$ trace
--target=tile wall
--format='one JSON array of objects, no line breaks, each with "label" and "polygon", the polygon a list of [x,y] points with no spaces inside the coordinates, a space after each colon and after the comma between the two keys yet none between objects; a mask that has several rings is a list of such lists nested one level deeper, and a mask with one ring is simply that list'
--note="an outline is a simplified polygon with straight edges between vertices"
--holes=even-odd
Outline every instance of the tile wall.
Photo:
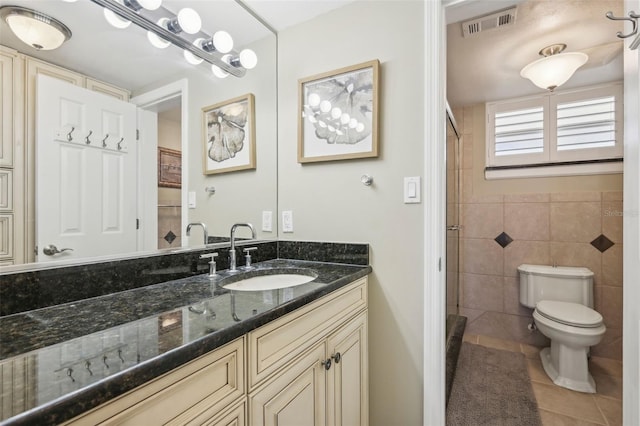
[{"label": "tile wall", "polygon": [[521,264],[556,264],[562,266],[582,266],[591,269],[595,276],[595,309],[603,315],[607,331],[601,343],[591,350],[594,355],[621,360],[622,354],[622,218],[623,206],[622,191],[599,192],[587,191],[544,193],[481,195],[474,194],[472,174],[473,168],[473,138],[479,135],[473,133],[473,107],[454,110],[463,136],[461,142],[462,157],[461,161],[460,252],[460,313],[468,317],[467,332],[512,340],[539,346],[547,344],[547,339],[538,332],[531,332],[526,328],[532,319],[532,310],[520,305],[517,267]]}]

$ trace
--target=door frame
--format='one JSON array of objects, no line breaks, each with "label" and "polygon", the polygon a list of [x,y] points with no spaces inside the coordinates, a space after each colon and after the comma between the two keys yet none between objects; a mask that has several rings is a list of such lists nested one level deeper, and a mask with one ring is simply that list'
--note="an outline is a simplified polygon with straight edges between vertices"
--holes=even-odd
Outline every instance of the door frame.
[{"label": "door frame", "polygon": [[[163,102],[177,97],[181,97],[181,140],[182,162],[183,165],[181,175],[181,229],[185,230],[188,222],[187,187],[188,189],[188,167],[183,166],[189,164],[189,157],[188,146],[189,137],[188,126],[189,120],[188,83],[188,79],[184,78],[155,89],[149,90],[131,98],[130,102],[135,104],[141,109],[151,110],[157,105]],[[138,209],[142,215],[141,219],[143,223],[157,223],[157,209],[144,209],[144,197],[139,196],[138,205]],[[157,137],[150,140],[156,142],[144,148],[148,151],[154,149],[154,155],[157,155]],[[148,185],[149,192],[155,194],[155,205],[157,205],[157,184],[154,177],[153,191]],[[145,128],[140,128],[141,135],[148,134]],[[182,246],[186,246],[186,239],[182,238]],[[144,173],[142,169],[139,172]],[[142,234],[139,238],[143,238]]]}]

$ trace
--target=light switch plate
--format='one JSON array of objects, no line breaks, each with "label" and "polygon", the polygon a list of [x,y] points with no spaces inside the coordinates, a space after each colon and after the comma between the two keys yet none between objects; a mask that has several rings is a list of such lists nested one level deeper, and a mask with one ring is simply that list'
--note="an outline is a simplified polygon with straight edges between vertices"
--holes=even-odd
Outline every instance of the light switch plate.
[{"label": "light switch plate", "polygon": [[196,195],[195,191],[189,191],[188,194],[188,208],[192,209],[196,208]]},{"label": "light switch plate", "polygon": [[263,211],[262,214],[262,231],[267,232],[272,232],[272,211]]},{"label": "light switch plate", "polygon": [[404,204],[417,203],[421,203],[421,181],[419,176],[417,177],[404,177]]},{"label": "light switch plate", "polygon": [[293,220],[292,211],[283,211],[282,214],[282,218],[283,232],[286,233],[292,233],[293,231]]}]

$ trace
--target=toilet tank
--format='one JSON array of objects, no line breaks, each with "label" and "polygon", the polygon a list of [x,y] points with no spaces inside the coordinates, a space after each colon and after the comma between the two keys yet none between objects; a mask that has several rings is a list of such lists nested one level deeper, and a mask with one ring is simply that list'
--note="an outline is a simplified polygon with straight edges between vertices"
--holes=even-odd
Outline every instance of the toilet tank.
[{"label": "toilet tank", "polygon": [[562,266],[556,267],[544,265],[535,265],[523,264],[518,267],[520,286],[520,304],[534,309],[540,300],[551,300],[578,303],[593,308],[593,272],[586,267],[566,267]]}]

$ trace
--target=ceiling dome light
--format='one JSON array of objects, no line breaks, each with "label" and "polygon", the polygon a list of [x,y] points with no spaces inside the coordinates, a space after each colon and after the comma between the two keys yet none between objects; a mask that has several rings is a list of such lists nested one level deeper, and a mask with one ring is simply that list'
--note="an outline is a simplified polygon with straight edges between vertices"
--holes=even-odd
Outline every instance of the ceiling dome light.
[{"label": "ceiling dome light", "polygon": [[256,53],[249,49],[245,49],[240,52],[239,58],[241,65],[246,69],[254,69],[257,64],[257,58]]},{"label": "ceiling dome light", "polygon": [[168,23],[167,28],[171,31],[177,34],[183,31],[189,34],[194,34],[200,31],[202,24],[201,18],[198,13],[194,10],[190,8],[182,8],[178,13],[177,17],[173,19]]},{"label": "ceiling dome light", "polygon": [[538,87],[552,91],[569,80],[578,68],[587,63],[588,57],[585,53],[579,52],[560,53],[566,48],[566,44],[557,44],[546,47],[538,53],[544,57],[529,64],[521,70],[520,75],[531,80]]},{"label": "ceiling dome light", "polygon": [[61,22],[52,17],[34,10],[16,6],[4,6],[0,8],[0,16],[5,20],[12,31],[21,41],[38,50],[52,50],[58,48],[67,40],[71,37],[71,31]]}]

